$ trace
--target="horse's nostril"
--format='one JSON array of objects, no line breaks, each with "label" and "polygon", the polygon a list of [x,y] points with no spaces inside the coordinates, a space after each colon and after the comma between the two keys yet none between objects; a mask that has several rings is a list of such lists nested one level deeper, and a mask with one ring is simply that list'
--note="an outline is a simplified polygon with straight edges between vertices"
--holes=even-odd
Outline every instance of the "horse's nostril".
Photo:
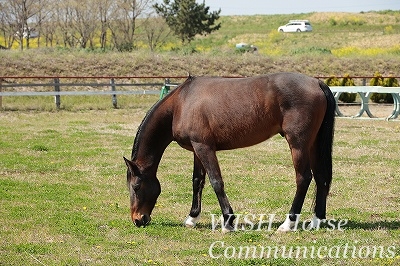
[{"label": "horse's nostril", "polygon": [[142,225],[142,221],[137,219],[136,220],[135,218],[134,223],[137,227],[140,227]]},{"label": "horse's nostril", "polygon": [[145,225],[149,224],[150,220],[151,220],[150,216],[144,215],[142,217],[142,222],[143,226],[147,226]]},{"label": "horse's nostril", "polygon": [[141,227],[141,226],[145,227],[151,220],[150,216],[146,215],[142,215],[140,219],[136,219],[135,218],[134,223],[137,227]]}]

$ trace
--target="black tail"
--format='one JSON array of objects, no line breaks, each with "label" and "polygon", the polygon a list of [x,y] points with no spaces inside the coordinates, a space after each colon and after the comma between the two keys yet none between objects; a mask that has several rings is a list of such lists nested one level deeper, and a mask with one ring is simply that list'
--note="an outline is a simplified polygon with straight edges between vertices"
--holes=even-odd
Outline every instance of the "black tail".
[{"label": "black tail", "polygon": [[320,166],[323,174],[324,182],[327,187],[327,194],[329,191],[332,180],[332,150],[334,134],[335,112],[336,106],[336,102],[334,97],[329,87],[325,83],[320,80],[319,84],[326,97],[327,103],[327,107],[324,118],[318,133],[317,140],[318,154],[318,158],[321,158],[321,164]]}]

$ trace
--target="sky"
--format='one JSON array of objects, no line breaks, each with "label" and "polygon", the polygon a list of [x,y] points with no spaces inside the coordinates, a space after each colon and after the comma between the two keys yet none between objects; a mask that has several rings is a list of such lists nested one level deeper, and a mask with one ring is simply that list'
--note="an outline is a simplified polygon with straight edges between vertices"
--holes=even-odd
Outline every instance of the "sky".
[{"label": "sky", "polygon": [[[245,15],[268,14],[285,14],[319,12],[354,12],[388,10],[400,10],[400,0],[335,0],[331,1],[311,0],[242,0],[205,0],[205,5],[210,7],[210,11],[214,11],[221,9],[220,15]],[[203,0],[195,0],[199,3],[203,3]]]}]

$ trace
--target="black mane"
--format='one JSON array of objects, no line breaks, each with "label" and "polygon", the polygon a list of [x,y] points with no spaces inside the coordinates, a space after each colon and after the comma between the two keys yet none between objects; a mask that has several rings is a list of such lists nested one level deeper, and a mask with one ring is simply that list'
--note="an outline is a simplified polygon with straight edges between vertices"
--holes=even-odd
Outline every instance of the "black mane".
[{"label": "black mane", "polygon": [[160,105],[174,94],[177,90],[177,89],[181,88],[188,83],[192,81],[195,77],[189,74],[188,78],[181,84],[175,89],[169,93],[161,100],[160,100],[153,105],[146,114],[144,118],[138,128],[134,141],[132,150],[131,159],[132,161],[136,160],[139,143],[139,141],[142,130],[147,123],[149,118],[151,115],[158,107]]}]

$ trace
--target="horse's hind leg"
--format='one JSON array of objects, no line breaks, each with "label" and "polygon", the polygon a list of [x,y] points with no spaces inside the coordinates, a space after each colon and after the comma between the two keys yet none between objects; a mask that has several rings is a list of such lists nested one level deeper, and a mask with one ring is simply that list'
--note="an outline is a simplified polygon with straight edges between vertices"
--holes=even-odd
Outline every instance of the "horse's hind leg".
[{"label": "horse's hind leg", "polygon": [[200,218],[201,208],[202,191],[204,187],[205,181],[205,175],[206,173],[204,168],[201,162],[198,157],[194,153],[194,158],[193,179],[192,177],[193,185],[193,194],[192,205],[189,216],[186,219],[184,223],[186,227],[194,227]]},{"label": "horse's hind leg", "polygon": [[294,199],[288,216],[283,224],[279,226],[278,231],[289,231],[293,229],[295,225],[302,208],[307,191],[312,178],[309,160],[309,152],[305,149],[299,149],[291,147],[292,158],[296,174],[296,191]]},{"label": "horse's hind leg", "polygon": [[316,183],[316,187],[315,204],[314,211],[315,215],[312,220],[309,226],[309,229],[314,228],[320,228],[320,223],[326,219],[326,210],[327,198],[329,190],[329,186],[325,180],[324,175],[329,174],[325,171],[324,167],[326,167],[320,157],[315,154],[311,166],[312,168],[314,179]]},{"label": "horse's hind leg", "polygon": [[224,183],[222,179],[221,173],[216,154],[216,151],[208,145],[202,143],[192,142],[192,146],[195,153],[209,176],[210,182],[218,199],[220,205],[224,220],[224,224],[222,226],[222,231],[225,232],[233,231],[233,221],[235,218],[233,211],[229,202],[226,194],[224,190]]}]

